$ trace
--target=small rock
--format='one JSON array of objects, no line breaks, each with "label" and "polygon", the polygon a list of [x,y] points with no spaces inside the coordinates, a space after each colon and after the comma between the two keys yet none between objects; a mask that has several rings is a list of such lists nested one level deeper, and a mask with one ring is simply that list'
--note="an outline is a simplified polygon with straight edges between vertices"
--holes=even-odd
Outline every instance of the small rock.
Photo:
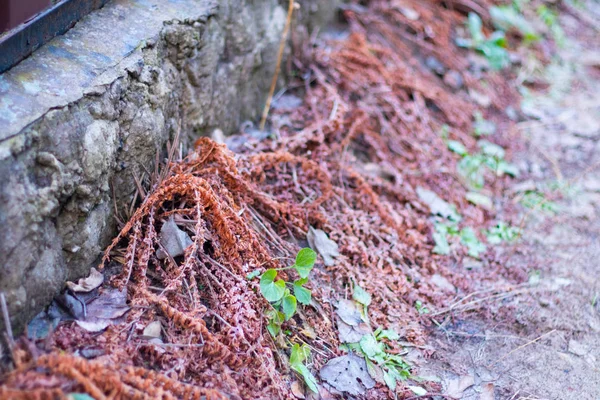
[{"label": "small rock", "polygon": [[425,65],[431,70],[437,74],[441,76],[445,74],[446,68],[438,59],[432,56],[428,56],[425,61]]},{"label": "small rock", "polygon": [[446,290],[450,292],[456,292],[456,288],[444,277],[438,274],[434,274],[430,279],[433,284],[441,289]]},{"label": "small rock", "polygon": [[571,353],[582,357],[589,353],[589,348],[586,346],[577,341],[573,339],[572,338],[569,342],[568,347],[568,351]]},{"label": "small rock", "polygon": [[220,144],[224,144],[226,139],[226,138],[222,130],[217,128],[217,129],[214,130],[211,135],[211,139],[215,142]]},{"label": "small rock", "polygon": [[454,70],[450,70],[444,75],[443,79],[444,83],[453,89],[457,90],[462,88],[464,84],[464,82],[462,76],[459,72]]},{"label": "small rock", "polygon": [[469,90],[469,95],[473,100],[477,104],[485,108],[489,107],[491,104],[491,99],[490,97],[470,88]]}]

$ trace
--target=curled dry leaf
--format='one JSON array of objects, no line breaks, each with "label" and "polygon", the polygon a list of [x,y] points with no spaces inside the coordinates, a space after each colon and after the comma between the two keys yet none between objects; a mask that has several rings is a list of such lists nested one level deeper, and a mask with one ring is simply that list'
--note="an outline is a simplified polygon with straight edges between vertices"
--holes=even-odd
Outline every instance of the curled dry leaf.
[{"label": "curled dry leaf", "polygon": [[161,260],[167,258],[168,255],[175,257],[183,255],[186,248],[192,244],[193,242],[187,233],[180,229],[174,221],[173,216],[171,216],[162,226],[160,232],[160,243],[164,250],[160,249],[157,252],[157,258]]},{"label": "curled dry leaf", "polygon": [[338,302],[337,307],[337,314],[343,322],[347,324],[352,326],[356,326],[364,322],[360,311],[356,303],[354,301],[343,299]]},{"label": "curled dry leaf", "polygon": [[67,282],[66,284],[69,289],[74,292],[89,292],[99,287],[104,281],[104,277],[102,273],[98,271],[94,268],[91,268],[90,275],[86,278],[81,278],[77,283],[71,282]]},{"label": "curled dry leaf", "polygon": [[416,192],[420,200],[429,206],[431,214],[441,216],[450,220],[458,222],[461,218],[457,212],[455,206],[450,204],[442,199],[434,192],[421,187],[417,187]]},{"label": "curled dry leaf", "polygon": [[160,338],[161,334],[161,329],[162,327],[160,321],[153,321],[146,326],[143,332],[143,337],[146,338]]},{"label": "curled dry leaf", "polygon": [[463,392],[468,388],[474,385],[475,381],[473,375],[464,375],[451,380],[447,383],[446,392],[449,396],[453,398],[458,399],[462,398]]},{"label": "curled dry leaf", "polygon": [[353,326],[345,323],[341,318],[338,318],[337,324],[339,332],[339,338],[341,342],[346,343],[356,343],[360,341],[364,335],[372,333],[372,330],[367,323],[362,322],[357,325]]},{"label": "curled dry leaf", "polygon": [[369,389],[373,388],[376,383],[369,375],[367,365],[364,359],[353,354],[350,354],[332,359],[320,370],[320,376],[322,380],[326,382],[340,392],[345,392],[351,395],[356,396],[364,394]]},{"label": "curled dry leaf", "polygon": [[325,232],[319,229],[314,229],[313,227],[309,227],[309,231],[307,234],[307,240],[311,248],[317,252],[323,257],[324,263],[326,266],[330,266],[334,265],[334,259],[340,255],[337,243],[330,239]]},{"label": "curled dry leaf", "polygon": [[97,332],[103,330],[111,324],[120,322],[120,319],[129,309],[126,303],[127,297],[127,293],[126,289],[121,290],[109,288],[101,292],[99,296],[95,298],[87,305],[85,318],[80,318],[75,322],[82,328],[92,332]]},{"label": "curled dry leaf", "polygon": [[299,399],[305,399],[304,391],[302,385],[299,381],[294,381],[291,386],[291,390],[294,396]]}]

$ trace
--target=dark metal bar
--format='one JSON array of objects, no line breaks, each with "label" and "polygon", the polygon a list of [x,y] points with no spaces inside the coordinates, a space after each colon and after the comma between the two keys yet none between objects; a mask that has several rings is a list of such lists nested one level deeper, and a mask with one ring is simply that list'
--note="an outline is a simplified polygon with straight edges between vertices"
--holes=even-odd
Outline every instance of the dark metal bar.
[{"label": "dark metal bar", "polygon": [[101,7],[111,0],[64,0],[40,14],[31,20],[6,33],[0,37],[0,73],[4,72],[21,61],[42,45],[58,35],[64,34],[68,30],[75,25],[78,20],[92,11]]}]

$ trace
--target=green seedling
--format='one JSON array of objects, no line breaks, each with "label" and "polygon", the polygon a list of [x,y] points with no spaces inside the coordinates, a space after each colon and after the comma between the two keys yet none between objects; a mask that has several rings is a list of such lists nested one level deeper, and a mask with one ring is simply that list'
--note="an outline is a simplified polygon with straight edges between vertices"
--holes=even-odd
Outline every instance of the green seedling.
[{"label": "green seedling", "polygon": [[[264,272],[260,277],[260,290],[265,299],[271,303],[272,308],[265,313],[269,320],[267,328],[271,335],[275,337],[280,333],[282,323],[293,317],[297,309],[297,303],[305,305],[310,304],[311,298],[311,291],[303,286],[308,282],[308,277],[315,263],[317,255],[311,248],[302,248],[296,256],[295,263],[291,266],[279,269],[270,269]],[[282,279],[277,279],[278,271],[294,268],[301,278],[292,282],[287,282]],[[248,279],[254,279],[257,275],[255,271],[247,275]]]},{"label": "green seedling", "polygon": [[467,25],[471,38],[469,39],[460,38],[456,40],[457,46],[473,49],[483,54],[488,61],[492,69],[499,70],[504,68],[510,65],[509,55],[506,49],[506,40],[504,32],[500,31],[495,31],[488,38],[484,35],[482,27],[482,22],[480,18],[477,14],[471,12],[468,16]]},{"label": "green seedling", "polygon": [[290,358],[290,365],[292,369],[300,375],[303,379],[308,388],[314,393],[318,393],[318,390],[316,378],[314,376],[306,366],[305,362],[310,356],[310,351],[309,347],[305,344],[300,345],[296,343],[292,346]]},{"label": "green seedling", "polygon": [[430,312],[430,310],[426,307],[424,306],[420,300],[417,300],[415,303],[415,308],[419,314],[423,315],[424,314],[429,314]]},{"label": "green seedling", "polygon": [[518,228],[509,225],[501,221],[495,226],[486,232],[487,242],[493,245],[497,245],[503,242],[510,242],[516,240],[518,236]]},{"label": "green seedling", "polygon": [[464,227],[460,232],[461,243],[467,248],[468,255],[475,258],[479,258],[480,254],[486,251],[486,247],[483,243],[479,241],[474,230],[469,227]]},{"label": "green seedling", "polygon": [[544,4],[542,4],[535,10],[538,16],[550,30],[557,45],[564,46],[565,39],[565,35],[563,30],[558,21],[558,13],[555,11],[549,8]]},{"label": "green seedling", "polygon": [[503,31],[515,30],[520,33],[526,44],[540,40],[540,36],[536,31],[532,24],[524,17],[520,11],[520,8],[516,8],[511,6],[494,6],[490,8],[490,14],[495,27]]},{"label": "green seedling", "polygon": [[[392,341],[396,341],[400,339],[399,334],[395,331],[379,327],[372,333],[367,334],[363,336],[358,343],[346,343],[341,348],[345,350],[355,352],[362,355],[366,362],[369,374],[372,376],[381,376],[377,372],[378,368],[382,372],[384,381],[389,388],[393,391],[396,389],[397,383],[410,377],[410,365],[404,361],[400,355],[389,352],[389,347],[384,340]],[[362,288],[355,284],[353,288],[353,299],[364,307],[365,314],[368,312],[367,308],[371,301],[371,295]],[[366,314],[364,320],[368,322]]]},{"label": "green seedling", "polygon": [[516,166],[504,160],[505,152],[503,148],[486,140],[481,140],[477,143],[481,152],[474,154],[469,154],[463,144],[457,141],[447,141],[448,148],[462,157],[457,166],[457,172],[465,181],[468,186],[473,189],[478,190],[482,189],[485,184],[485,170],[491,171],[498,176],[508,175],[513,177],[518,176],[518,170]]},{"label": "green seedling", "polygon": [[520,202],[524,207],[532,209],[538,209],[542,211],[554,214],[558,213],[559,209],[558,205],[554,202],[547,200],[543,194],[536,190],[531,191],[526,191],[522,198]]},{"label": "green seedling", "polygon": [[496,125],[492,121],[486,120],[483,116],[481,112],[478,111],[474,113],[475,122],[473,126],[474,130],[474,135],[478,137],[483,136],[487,136],[495,134],[496,130]]}]

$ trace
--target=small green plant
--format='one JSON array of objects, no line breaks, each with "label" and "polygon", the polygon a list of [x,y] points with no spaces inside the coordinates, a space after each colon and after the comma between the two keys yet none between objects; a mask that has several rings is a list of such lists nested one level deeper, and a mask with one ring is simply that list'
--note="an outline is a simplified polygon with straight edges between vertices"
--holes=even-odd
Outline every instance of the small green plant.
[{"label": "small green plant", "polygon": [[419,314],[429,314],[430,312],[430,310],[425,306],[424,306],[420,300],[417,300],[415,303],[415,308]]},{"label": "small green plant", "polygon": [[544,4],[542,4],[535,10],[538,16],[550,30],[557,45],[564,46],[565,39],[565,35],[563,30],[558,21],[558,13],[555,11],[549,8]]},{"label": "small green plant", "polygon": [[503,31],[508,31],[513,29],[519,32],[522,36],[526,44],[537,41],[541,38],[531,23],[525,18],[521,12],[521,8],[508,5],[509,6],[494,6],[490,8],[490,14],[495,27]]},{"label": "small green plant", "polygon": [[493,245],[497,245],[503,242],[510,242],[516,240],[518,236],[518,229],[509,225],[502,221],[496,225],[486,232],[487,242]]},{"label": "small green plant", "polygon": [[[275,337],[280,333],[283,322],[289,320],[296,312],[298,302],[304,305],[310,304],[311,298],[311,291],[303,286],[308,282],[308,277],[315,263],[317,255],[311,248],[304,248],[300,250],[295,259],[295,263],[291,266],[279,269],[270,269],[264,272],[260,277],[260,290],[262,294],[271,304],[272,308],[265,313],[269,320],[267,328],[271,335]],[[295,269],[301,278],[291,283],[287,282],[282,279],[276,279],[280,270]],[[259,275],[254,271],[246,277],[252,279]]]},{"label": "small green plant", "polygon": [[433,250],[435,254],[447,255],[450,254],[450,246],[448,238],[455,237],[460,238],[460,242],[467,250],[468,255],[475,258],[479,258],[480,254],[486,251],[486,246],[478,239],[474,229],[467,226],[461,229],[459,229],[457,224],[436,222],[434,225],[434,229],[433,238],[436,244]]},{"label": "small green plant", "polygon": [[506,49],[506,40],[504,32],[500,31],[494,31],[487,39],[482,30],[482,22],[480,18],[477,14],[471,12],[468,16],[467,25],[471,37],[470,39],[460,38],[456,40],[457,46],[473,49],[483,54],[488,61],[492,69],[499,70],[504,68],[510,65],[510,60],[509,55]]},{"label": "small green plant", "polygon": [[[398,382],[410,377],[410,365],[404,361],[400,355],[394,354],[389,352],[389,346],[382,340],[396,341],[400,338],[398,332],[379,327],[374,332],[363,335],[359,342],[355,343],[347,343],[342,346],[343,349],[362,354],[366,362],[369,374],[374,377],[383,375],[383,379],[387,386],[393,391],[395,390]],[[354,284],[353,289],[353,299],[363,306],[362,319],[368,323],[368,306],[371,302],[371,295],[358,285]],[[377,370],[382,371],[377,374]]]},{"label": "small green plant", "polygon": [[461,230],[459,235],[461,239],[461,243],[467,248],[468,255],[475,258],[479,258],[480,254],[486,251],[486,247],[477,237],[475,232],[473,228],[469,227],[466,227]]},{"label": "small green plant", "polygon": [[446,143],[449,149],[462,157],[457,166],[457,172],[465,181],[470,188],[477,190],[482,189],[485,184],[485,172],[487,168],[498,176],[509,175],[514,177],[518,175],[518,168],[504,159],[505,153],[504,148],[486,140],[477,141],[480,148],[480,153],[469,154],[465,146],[461,142],[450,140]]},{"label": "small green plant", "polygon": [[387,386],[393,391],[396,389],[397,383],[410,377],[410,366],[405,362],[401,356],[388,352],[389,348],[381,339],[395,340],[399,340],[399,335],[394,330],[384,330],[379,328],[372,334],[368,334],[363,336],[359,343],[359,347],[365,358],[368,369],[373,369],[373,363],[383,370],[383,379]]},{"label": "small green plant", "polygon": [[487,136],[495,134],[496,130],[496,125],[492,121],[486,120],[483,116],[481,112],[477,111],[474,114],[475,121],[473,126],[474,130],[474,135],[478,137],[483,136]]},{"label": "small green plant", "polygon": [[310,356],[310,351],[309,347],[305,344],[300,345],[296,343],[292,346],[290,358],[290,365],[292,369],[300,375],[303,379],[308,388],[315,393],[318,393],[317,381],[313,374],[309,370],[304,363]]},{"label": "small green plant", "polygon": [[448,240],[448,236],[458,235],[459,231],[457,225],[454,223],[447,223],[436,222],[434,225],[434,229],[433,238],[436,244],[433,250],[434,254],[447,255],[450,253],[450,246]]},{"label": "small green plant", "polygon": [[542,211],[554,214],[558,213],[559,209],[558,205],[554,202],[547,200],[543,193],[536,190],[532,190],[530,191],[526,191],[521,199],[521,203],[524,207],[532,209],[538,209]]}]

